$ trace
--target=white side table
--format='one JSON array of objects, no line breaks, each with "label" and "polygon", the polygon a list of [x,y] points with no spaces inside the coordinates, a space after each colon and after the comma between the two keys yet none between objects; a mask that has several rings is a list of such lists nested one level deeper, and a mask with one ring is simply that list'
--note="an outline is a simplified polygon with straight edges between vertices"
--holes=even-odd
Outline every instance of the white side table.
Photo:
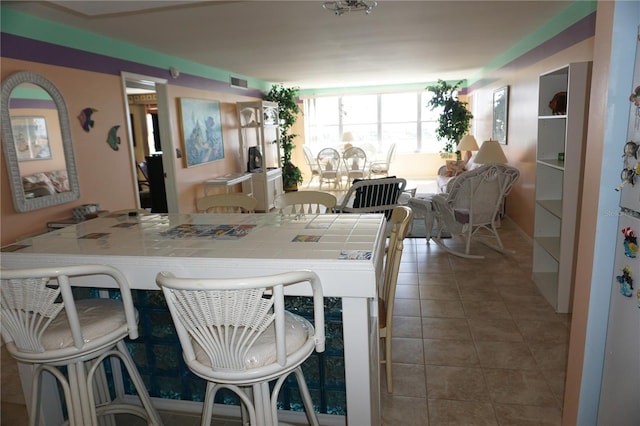
[{"label": "white side table", "polygon": [[436,194],[414,194],[416,195],[409,199],[408,204],[414,213],[414,217],[417,218],[423,217],[426,231],[426,243],[428,244],[431,237],[431,232],[434,222],[434,213],[432,207],[432,197]]},{"label": "white side table", "polygon": [[238,174],[230,174],[206,180],[203,182],[204,190],[204,195],[207,196],[208,194],[208,186],[225,186],[226,191],[228,194],[230,186],[238,184],[245,181],[250,181],[250,190],[246,195],[253,196],[252,173],[240,173]]}]

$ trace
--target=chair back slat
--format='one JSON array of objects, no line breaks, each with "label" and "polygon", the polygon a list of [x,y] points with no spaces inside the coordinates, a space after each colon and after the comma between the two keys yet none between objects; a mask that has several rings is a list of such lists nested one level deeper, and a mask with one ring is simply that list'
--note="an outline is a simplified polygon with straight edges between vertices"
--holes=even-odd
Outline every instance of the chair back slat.
[{"label": "chair back slat", "polygon": [[398,206],[398,199],[400,195],[405,190],[407,182],[402,178],[389,177],[387,178],[359,180],[355,180],[353,184],[342,199],[342,201],[336,208],[337,211],[348,213],[383,213],[389,221],[393,208]]},{"label": "chair back slat", "polygon": [[279,213],[284,215],[303,216],[306,214],[318,214],[331,213],[337,202],[337,198],[333,194],[322,191],[297,191],[295,192],[290,192],[278,195],[274,201],[274,206]]},{"label": "chair back slat", "polygon": [[254,212],[257,206],[257,201],[254,197],[240,193],[228,193],[224,194],[211,195],[200,198],[196,201],[196,207],[199,212],[210,213],[237,213]]},{"label": "chair back slat", "polygon": [[[295,284],[307,283],[311,286],[314,300],[314,321],[312,329],[307,332],[314,334],[311,345],[319,352],[324,351],[324,309],[321,283],[316,274],[310,271],[293,271],[269,276],[241,278],[178,278],[168,272],[160,272],[155,280],[163,291],[174,322],[187,364],[196,371],[207,371],[207,375],[215,376],[220,380],[227,380],[249,370],[260,368],[274,368],[269,366],[256,367],[247,355],[259,338],[274,328],[273,343],[277,365],[284,366],[294,361],[288,359],[285,326],[284,287]],[[211,365],[202,364],[202,350]]]}]

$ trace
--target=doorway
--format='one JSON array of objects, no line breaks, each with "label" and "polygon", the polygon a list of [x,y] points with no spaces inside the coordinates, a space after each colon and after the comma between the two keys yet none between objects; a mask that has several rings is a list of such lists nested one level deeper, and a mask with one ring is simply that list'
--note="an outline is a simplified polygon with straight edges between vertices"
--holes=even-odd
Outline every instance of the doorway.
[{"label": "doorway", "polygon": [[[175,190],[173,167],[173,159],[164,153],[171,153],[171,144],[168,138],[162,136],[170,132],[168,125],[163,126],[163,117],[168,117],[168,106],[166,99],[166,80],[126,73],[122,75],[128,121],[129,140],[131,141],[131,167],[136,178],[134,184],[138,195],[137,208],[142,208],[155,213],[177,212],[177,203],[170,202],[176,199]],[[159,96],[159,92],[165,94],[165,96]]]}]

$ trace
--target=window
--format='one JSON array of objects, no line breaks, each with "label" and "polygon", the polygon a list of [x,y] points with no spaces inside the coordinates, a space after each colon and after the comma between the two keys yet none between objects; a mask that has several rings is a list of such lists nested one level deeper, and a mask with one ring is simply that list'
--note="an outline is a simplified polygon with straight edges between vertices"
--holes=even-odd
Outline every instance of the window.
[{"label": "window", "polygon": [[353,144],[373,144],[379,152],[386,152],[390,144],[395,142],[399,152],[417,152],[436,153],[442,149],[443,144],[436,139],[435,133],[439,111],[431,111],[427,105],[431,95],[429,92],[380,94],[309,98],[304,100],[307,144],[315,151],[328,146],[338,146],[342,144],[342,135],[347,132],[351,133],[354,139]]}]

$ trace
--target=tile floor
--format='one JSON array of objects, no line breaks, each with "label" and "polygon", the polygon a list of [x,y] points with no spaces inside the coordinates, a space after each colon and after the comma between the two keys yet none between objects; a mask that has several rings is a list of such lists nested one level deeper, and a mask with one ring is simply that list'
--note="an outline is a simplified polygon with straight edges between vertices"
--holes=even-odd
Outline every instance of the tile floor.
[{"label": "tile floor", "polygon": [[[386,393],[386,378],[382,369],[382,423],[389,426],[484,425],[560,425],[570,321],[570,316],[556,314],[539,293],[531,280],[531,243],[508,218],[503,222],[500,233],[507,248],[514,250],[513,254],[504,255],[478,244],[472,250],[486,255],[484,260],[471,260],[452,256],[433,243],[425,244],[425,239],[406,239],[398,281],[393,329],[393,356],[394,394]],[[26,425],[26,413],[14,364],[3,348],[1,378],[2,385],[0,421],[6,425]],[[162,413],[167,425],[189,426],[199,424],[198,416]],[[430,192],[430,182],[418,185],[418,192]],[[218,424],[227,426],[239,423],[221,420]]]}]

